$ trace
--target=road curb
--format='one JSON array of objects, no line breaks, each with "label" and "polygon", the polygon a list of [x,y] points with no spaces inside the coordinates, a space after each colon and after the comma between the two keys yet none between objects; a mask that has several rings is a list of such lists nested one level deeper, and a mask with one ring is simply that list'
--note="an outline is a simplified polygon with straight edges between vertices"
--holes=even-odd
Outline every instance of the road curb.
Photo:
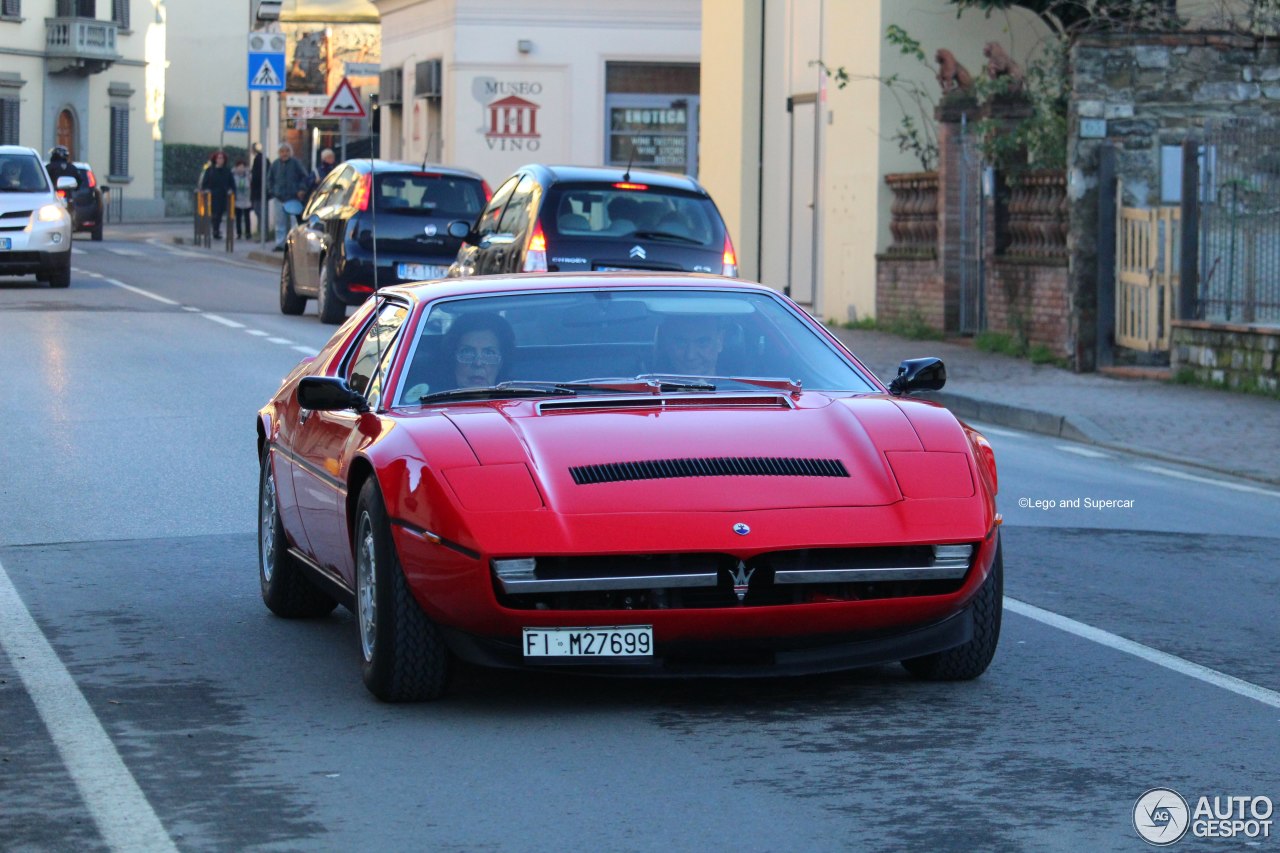
[{"label": "road curb", "polygon": [[[234,252],[210,255],[215,258],[220,257],[243,258],[261,264],[276,266],[281,263],[281,254],[258,250],[250,250],[241,255]],[[171,237],[173,244],[192,246],[196,245],[190,237],[175,235]]]},{"label": "road curb", "polygon": [[1169,454],[1117,441],[1107,432],[1087,418],[1078,415],[1066,416],[948,392],[924,392],[917,396],[943,404],[958,417],[1050,436],[1174,464],[1202,469],[1206,471],[1272,485],[1280,486],[1280,478],[1267,476],[1255,471],[1245,471],[1226,468],[1208,461]]}]

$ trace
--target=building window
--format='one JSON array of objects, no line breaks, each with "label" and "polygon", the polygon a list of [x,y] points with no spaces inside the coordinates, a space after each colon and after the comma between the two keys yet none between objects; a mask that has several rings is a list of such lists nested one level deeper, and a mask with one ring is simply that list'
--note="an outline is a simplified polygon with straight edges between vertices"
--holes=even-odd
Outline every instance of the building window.
[{"label": "building window", "polygon": [[697,175],[698,154],[699,65],[611,62],[606,64],[605,134],[605,162],[610,165],[650,168],[692,175]]},{"label": "building window", "polygon": [[19,112],[20,102],[17,97],[3,96],[0,100],[0,145],[17,145],[19,137]]},{"label": "building window", "polygon": [[96,0],[58,0],[56,8],[57,17],[71,17],[96,18]]},{"label": "building window", "polygon": [[0,17],[9,17],[16,18],[21,16],[21,4],[20,0],[0,0]]},{"label": "building window", "polygon": [[130,26],[130,0],[112,0],[112,19],[121,30],[128,30]]},{"label": "building window", "polygon": [[109,175],[112,179],[129,177],[129,160],[128,156],[129,138],[129,107],[125,105],[114,105],[110,106],[110,133]]}]

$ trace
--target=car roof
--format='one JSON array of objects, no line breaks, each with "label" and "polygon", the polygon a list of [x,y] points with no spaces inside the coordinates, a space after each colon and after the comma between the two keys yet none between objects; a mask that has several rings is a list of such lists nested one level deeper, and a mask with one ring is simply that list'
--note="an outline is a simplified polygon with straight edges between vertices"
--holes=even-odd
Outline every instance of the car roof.
[{"label": "car roof", "polygon": [[521,167],[520,171],[539,171],[541,179],[553,182],[593,182],[612,183],[624,181],[624,177],[631,182],[642,183],[652,186],[690,191],[705,194],[705,190],[692,178],[686,175],[613,166],[607,167],[596,167],[532,163]]},{"label": "car roof", "polygon": [[777,290],[755,282],[702,273],[659,273],[644,271],[620,273],[603,273],[594,271],[481,276],[399,285],[382,289],[382,293],[399,293],[421,303],[441,298],[527,291],[572,290],[590,288],[644,289],[666,288],[731,290],[736,292],[778,294]]},{"label": "car roof", "polygon": [[462,168],[433,163],[406,162],[364,158],[352,158],[339,165],[350,164],[363,174],[369,173],[371,163],[379,174],[394,173],[412,173],[427,172],[458,177],[464,177],[479,181],[483,180],[482,176],[472,171]]},{"label": "car roof", "polygon": [[79,169],[88,171],[92,171],[92,167],[87,162],[73,161],[73,165]]},{"label": "car roof", "polygon": [[0,145],[0,154],[5,154],[9,155],[16,154],[24,154],[34,156],[40,160],[40,154],[35,150],[26,146],[10,145]]}]

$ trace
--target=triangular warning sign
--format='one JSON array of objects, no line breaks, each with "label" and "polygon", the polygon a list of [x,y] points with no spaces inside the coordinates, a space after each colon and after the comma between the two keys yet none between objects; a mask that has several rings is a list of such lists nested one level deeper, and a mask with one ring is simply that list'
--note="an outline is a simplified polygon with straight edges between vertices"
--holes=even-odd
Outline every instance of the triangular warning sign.
[{"label": "triangular warning sign", "polygon": [[269,60],[264,59],[261,66],[252,79],[251,85],[261,87],[282,87],[282,82],[276,73]]},{"label": "triangular warning sign", "polygon": [[365,111],[363,107],[346,77],[344,77],[323,111],[322,116],[329,117],[365,118]]},{"label": "triangular warning sign", "polygon": [[232,116],[228,126],[229,130],[247,130],[247,122],[244,113],[239,111],[232,112]]}]

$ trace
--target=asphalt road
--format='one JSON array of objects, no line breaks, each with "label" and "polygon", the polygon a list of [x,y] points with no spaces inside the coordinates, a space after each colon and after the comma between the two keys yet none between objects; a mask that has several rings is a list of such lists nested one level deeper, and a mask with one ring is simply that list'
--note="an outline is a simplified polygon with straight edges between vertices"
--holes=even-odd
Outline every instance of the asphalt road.
[{"label": "asphalt road", "polygon": [[[1185,796],[1280,796],[1280,675],[1276,667],[1280,491],[1191,469],[1011,431],[988,430],[1000,463],[1008,599],[1001,647],[989,673],[971,684],[924,684],[894,666],[818,678],[732,682],[622,682],[466,669],[445,702],[414,706],[381,706],[361,686],[355,622],[344,610],[316,622],[287,622],[269,615],[256,585],[254,412],[296,360],[320,347],[332,328],[277,313],[275,273],[152,241],[77,242],[72,288],[54,292],[27,280],[0,279],[0,361],[7,369],[0,410],[0,810],[0,851],[185,850],[529,850],[1137,850],[1145,847],[1131,824],[1134,802],[1151,787],[1171,787]],[[1250,840],[1188,838],[1176,847],[1209,850],[1245,847]],[[1089,509],[1086,500],[1118,500],[1121,505]],[[1249,849],[1280,846],[1261,837]]]}]

